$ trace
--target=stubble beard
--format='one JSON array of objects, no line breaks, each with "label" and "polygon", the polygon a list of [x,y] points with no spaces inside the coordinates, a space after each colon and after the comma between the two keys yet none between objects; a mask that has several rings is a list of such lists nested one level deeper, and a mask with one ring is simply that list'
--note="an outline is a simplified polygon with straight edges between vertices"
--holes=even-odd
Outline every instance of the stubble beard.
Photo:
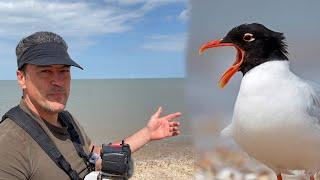
[{"label": "stubble beard", "polygon": [[63,111],[66,107],[66,103],[68,99],[68,95],[66,94],[64,94],[64,99],[66,100],[56,101],[51,101],[47,99],[49,98],[47,98],[43,101],[38,101],[38,105],[45,111],[48,113],[58,113]]},{"label": "stubble beard", "polygon": [[43,110],[44,109],[46,112],[51,113],[59,113],[63,111],[66,107],[66,103],[59,103],[63,105],[61,108],[57,108],[52,105],[49,103],[44,102],[40,102],[39,104]]}]

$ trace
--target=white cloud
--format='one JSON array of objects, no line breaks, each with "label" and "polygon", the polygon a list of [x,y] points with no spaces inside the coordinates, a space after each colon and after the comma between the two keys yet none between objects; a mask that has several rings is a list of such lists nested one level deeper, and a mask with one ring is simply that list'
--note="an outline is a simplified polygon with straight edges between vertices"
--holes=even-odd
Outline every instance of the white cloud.
[{"label": "white cloud", "polygon": [[[81,38],[80,46],[82,46],[94,44],[94,42],[85,43],[87,37],[107,34],[114,33],[121,33],[131,30],[136,20],[143,18],[145,14],[154,9],[165,4],[187,2],[183,0],[108,0],[97,2],[99,1],[71,0],[67,1],[57,0],[53,1],[45,0],[9,0],[5,1],[0,1],[0,38],[7,41],[13,41],[16,43],[23,37],[37,31],[51,31],[61,35],[66,38],[71,38],[76,41]],[[1,45],[4,41],[0,41],[0,47],[5,45]]]},{"label": "white cloud", "polygon": [[[51,31],[61,35],[73,43],[72,47],[77,50],[96,44],[90,36],[96,36],[114,33],[120,33],[128,31],[132,29],[134,24],[140,19],[144,17],[147,13],[160,6],[172,3],[186,3],[186,0],[107,0],[103,1],[71,0],[57,0],[53,1],[45,0],[9,0],[5,1],[0,1],[0,45],[1,49],[14,50],[16,43],[23,37],[37,31]],[[157,47],[164,43],[164,40],[148,44],[146,44],[146,48],[152,49],[152,46]],[[178,48],[177,44],[172,44],[174,50]],[[10,51],[3,51],[2,52],[7,53]]]},{"label": "white cloud", "polygon": [[184,51],[186,44],[187,37],[186,33],[180,33],[182,34],[164,35],[154,35],[145,37],[148,41],[143,44],[142,47],[143,48],[149,50],[156,51],[175,52],[180,52]]},{"label": "white cloud", "polygon": [[[133,5],[141,3],[146,2],[146,0],[114,0],[114,2],[116,2],[122,5]],[[105,2],[110,2],[110,0],[105,0]]]},{"label": "white cloud", "polygon": [[48,30],[69,36],[87,36],[101,34],[120,32],[126,31],[131,28],[127,21],[138,16],[115,7],[99,7],[83,2],[54,2],[35,0],[21,0],[19,1],[12,1],[0,2],[0,23],[2,28],[0,30],[0,37],[5,38],[16,37],[25,34],[29,34],[32,32],[42,30]]},{"label": "white cloud", "polygon": [[106,0],[104,1],[108,3],[110,2],[114,2],[124,5],[134,5],[136,4],[143,3],[151,5],[151,4],[156,6],[160,5],[164,3],[179,3],[183,2],[184,3],[188,2],[188,0]]},{"label": "white cloud", "polygon": [[130,30],[134,19],[141,18],[148,12],[159,6],[170,3],[183,2],[185,1],[181,0],[174,1],[170,0],[112,0],[121,4],[135,4],[139,3],[142,5],[132,8],[124,8],[118,5],[112,5],[105,3],[95,4],[91,1],[57,1],[35,0],[9,0],[0,2],[0,22],[1,26],[0,33],[0,38],[20,37],[35,31],[44,30],[48,30],[56,32],[63,35],[79,37],[94,35],[113,33],[120,33]]},{"label": "white cloud", "polygon": [[188,20],[189,19],[191,6],[187,6],[189,7],[185,9],[179,14],[178,19],[182,20],[183,22],[187,22]]}]

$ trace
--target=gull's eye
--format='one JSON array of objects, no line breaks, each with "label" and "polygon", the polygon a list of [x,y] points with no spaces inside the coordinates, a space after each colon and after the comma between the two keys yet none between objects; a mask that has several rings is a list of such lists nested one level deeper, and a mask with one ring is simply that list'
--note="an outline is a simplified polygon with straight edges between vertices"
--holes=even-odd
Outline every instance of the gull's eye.
[{"label": "gull's eye", "polygon": [[243,37],[243,40],[247,42],[250,42],[255,40],[255,37],[254,39],[253,34],[249,33],[245,33]]}]

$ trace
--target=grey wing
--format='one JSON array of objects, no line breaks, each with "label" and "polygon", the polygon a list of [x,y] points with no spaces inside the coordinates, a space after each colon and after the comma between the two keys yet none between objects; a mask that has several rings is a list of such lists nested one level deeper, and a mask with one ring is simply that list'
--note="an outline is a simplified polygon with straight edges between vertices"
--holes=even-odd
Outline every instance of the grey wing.
[{"label": "grey wing", "polygon": [[317,84],[313,82],[309,81],[307,81],[308,85],[310,86],[310,90],[311,100],[309,104],[308,105],[307,111],[310,116],[317,118],[319,126],[320,124],[320,85]]}]

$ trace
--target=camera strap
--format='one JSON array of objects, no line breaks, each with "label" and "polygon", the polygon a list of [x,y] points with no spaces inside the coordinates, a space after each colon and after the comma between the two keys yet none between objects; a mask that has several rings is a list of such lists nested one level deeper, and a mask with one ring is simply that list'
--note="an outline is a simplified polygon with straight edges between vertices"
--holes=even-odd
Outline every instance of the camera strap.
[{"label": "camera strap", "polygon": [[85,144],[83,137],[84,136],[80,136],[81,132],[79,128],[76,124],[71,115],[68,111],[62,111],[58,115],[63,124],[67,126],[67,130],[69,134],[75,148],[79,156],[80,157],[81,157],[86,165],[89,172],[94,171],[94,167],[90,162],[89,160],[90,158],[84,151],[83,147]]},{"label": "camera strap", "polygon": [[[76,180],[80,179],[78,173],[74,170],[72,168],[70,164],[64,157],[47,134],[42,128],[30,115],[25,112],[18,106],[16,106],[8,111],[2,118],[1,122],[9,117],[12,120],[23,129],[31,136],[56,164],[59,167],[69,176],[71,180]],[[67,111],[63,111],[58,115],[60,119],[67,127],[68,132],[75,148],[78,154],[84,161],[89,171],[92,171],[92,168],[90,168],[88,160],[89,159],[88,155],[84,151],[82,145],[84,145],[84,141],[82,136],[79,136],[80,131],[78,127],[75,123],[71,115]]]}]

